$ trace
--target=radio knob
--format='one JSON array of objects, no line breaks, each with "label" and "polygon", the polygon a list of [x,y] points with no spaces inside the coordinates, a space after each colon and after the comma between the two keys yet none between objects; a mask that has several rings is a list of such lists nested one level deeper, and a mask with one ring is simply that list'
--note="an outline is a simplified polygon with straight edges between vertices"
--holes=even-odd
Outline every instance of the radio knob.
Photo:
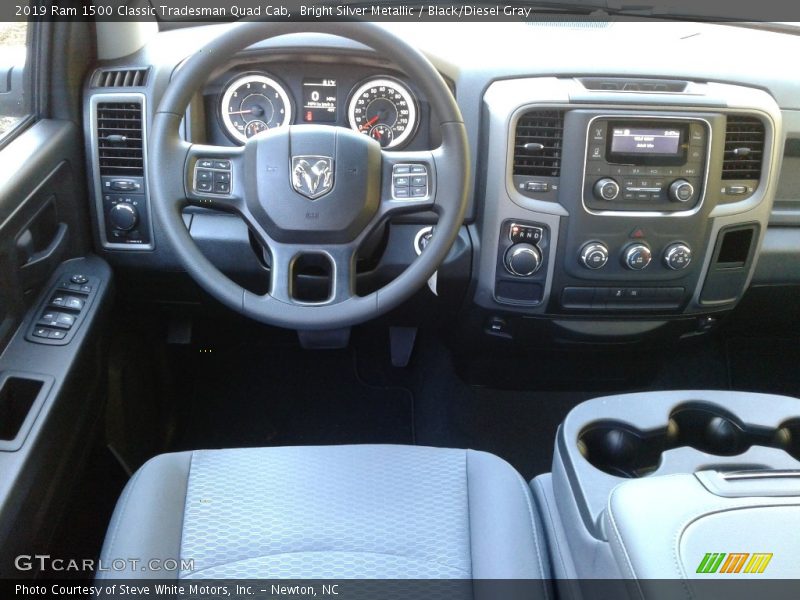
[{"label": "radio knob", "polygon": [[624,264],[628,269],[635,270],[643,270],[649,265],[652,259],[652,254],[649,247],[643,244],[633,244],[627,248],[624,254]]},{"label": "radio knob", "polygon": [[685,203],[690,201],[694,195],[694,188],[686,179],[677,179],[669,186],[669,197],[674,202]]},{"label": "radio knob", "polygon": [[595,183],[594,188],[594,194],[599,200],[612,201],[618,197],[620,190],[619,184],[614,179],[608,178],[602,178]]},{"label": "radio knob", "polygon": [[541,267],[542,257],[541,252],[537,247],[530,244],[521,243],[513,246],[506,252],[505,259],[505,265],[507,269],[511,274],[522,277],[526,277],[534,274]]},{"label": "radio knob", "polygon": [[132,230],[138,223],[139,216],[136,208],[129,204],[122,202],[115,205],[110,209],[109,216],[109,220],[112,226],[117,230],[126,231]]},{"label": "radio knob", "polygon": [[692,251],[688,245],[681,243],[674,243],[666,248],[664,254],[664,262],[666,267],[676,271],[684,269],[688,267],[692,259]]},{"label": "radio knob", "polygon": [[579,259],[583,266],[589,269],[596,270],[605,266],[609,257],[609,252],[607,247],[601,242],[589,242],[582,247]]}]

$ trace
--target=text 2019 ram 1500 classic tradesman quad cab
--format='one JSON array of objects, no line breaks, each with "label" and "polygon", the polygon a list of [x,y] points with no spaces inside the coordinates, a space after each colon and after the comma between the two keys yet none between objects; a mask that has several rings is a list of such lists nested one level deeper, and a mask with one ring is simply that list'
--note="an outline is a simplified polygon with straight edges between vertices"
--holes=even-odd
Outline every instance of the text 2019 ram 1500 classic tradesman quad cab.
[{"label": "text 2019 ram 1500 classic tradesman quad cab", "polygon": [[3,25],[0,243],[0,576],[17,583],[11,593],[276,597],[269,581],[307,582],[285,593],[420,597],[693,597],[714,584],[784,582],[800,577],[800,370],[800,78],[788,62],[800,52],[800,38],[792,24],[630,18],[612,11],[547,20],[513,14],[493,20],[402,18],[372,22],[312,15],[210,24],[188,15],[147,21],[105,18],[37,18]]}]

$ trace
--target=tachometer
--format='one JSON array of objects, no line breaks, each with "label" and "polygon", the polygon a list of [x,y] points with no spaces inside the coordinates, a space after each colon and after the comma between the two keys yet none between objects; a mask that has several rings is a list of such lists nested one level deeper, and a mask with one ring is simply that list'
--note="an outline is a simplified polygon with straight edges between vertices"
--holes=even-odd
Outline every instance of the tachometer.
[{"label": "tachometer", "polygon": [[415,98],[407,87],[394,79],[384,78],[376,78],[362,84],[352,93],[348,106],[348,117],[351,128],[370,136],[379,141],[382,147],[389,148],[400,146],[409,140],[417,126],[417,107]]},{"label": "tachometer", "polygon": [[235,141],[246,142],[247,138],[266,130],[289,124],[292,118],[292,106],[287,92],[283,86],[274,79],[264,74],[247,74],[235,79],[227,85],[223,93],[220,105],[221,118],[227,132]]}]

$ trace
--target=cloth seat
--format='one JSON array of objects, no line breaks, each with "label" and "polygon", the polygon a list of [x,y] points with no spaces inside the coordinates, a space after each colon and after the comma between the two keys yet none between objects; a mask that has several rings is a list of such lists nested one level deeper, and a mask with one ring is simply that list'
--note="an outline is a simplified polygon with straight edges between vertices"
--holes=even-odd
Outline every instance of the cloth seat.
[{"label": "cloth seat", "polygon": [[[517,471],[499,457],[479,451],[391,445],[250,448],[180,452],[156,456],[139,469],[131,479],[118,502],[101,554],[102,565],[117,565],[98,574],[98,578],[221,579],[325,578],[436,579],[544,579],[550,575],[541,526],[529,488]],[[116,568],[130,557],[140,560],[136,567]],[[140,570],[154,559],[166,570]]]}]

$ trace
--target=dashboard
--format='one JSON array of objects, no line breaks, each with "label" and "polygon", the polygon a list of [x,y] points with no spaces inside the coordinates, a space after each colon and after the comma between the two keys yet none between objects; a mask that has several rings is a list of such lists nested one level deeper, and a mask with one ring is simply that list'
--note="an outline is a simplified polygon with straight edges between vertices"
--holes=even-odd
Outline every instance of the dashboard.
[{"label": "dashboard", "polygon": [[[506,318],[524,317],[580,326],[599,322],[660,323],[675,320],[710,323],[736,305],[752,283],[800,283],[800,188],[793,168],[781,174],[781,165],[796,164],[800,137],[800,88],[775,58],[800,50],[797,36],[727,26],[691,23],[615,24],[587,29],[585,24],[506,24],[446,24],[427,25],[385,24],[424,50],[453,91],[467,123],[473,168],[469,208],[462,234],[426,301],[447,311],[465,303],[486,332],[504,335]],[[184,119],[183,137],[195,143],[235,146],[262,132],[291,124],[320,123],[349,128],[378,140],[383,148],[409,150],[436,148],[439,121],[416,85],[390,60],[359,44],[331,36],[310,34],[267,40],[232,58],[198,93]],[[86,84],[87,128],[98,246],[112,263],[152,273],[176,267],[170,250],[159,244],[158,223],[152,223],[147,209],[146,128],[161,92],[197,39],[223,26],[205,26],[161,32],[138,53],[102,64]],[[421,251],[434,223],[433,214],[396,218],[371,245],[364,278],[389,279]],[[235,218],[192,210],[185,217],[192,234],[229,272],[264,270],[269,265],[243,257],[252,251],[252,241]],[[126,171],[125,153],[104,152],[109,104],[141,126],[141,163]],[[106,71],[144,69],[147,82],[134,88],[96,86]],[[717,53],[744,40],[752,50],[733,67]],[[625,42],[645,28],[652,42],[635,54]],[[542,53],[536,49],[558,45],[563,52]]]}]

